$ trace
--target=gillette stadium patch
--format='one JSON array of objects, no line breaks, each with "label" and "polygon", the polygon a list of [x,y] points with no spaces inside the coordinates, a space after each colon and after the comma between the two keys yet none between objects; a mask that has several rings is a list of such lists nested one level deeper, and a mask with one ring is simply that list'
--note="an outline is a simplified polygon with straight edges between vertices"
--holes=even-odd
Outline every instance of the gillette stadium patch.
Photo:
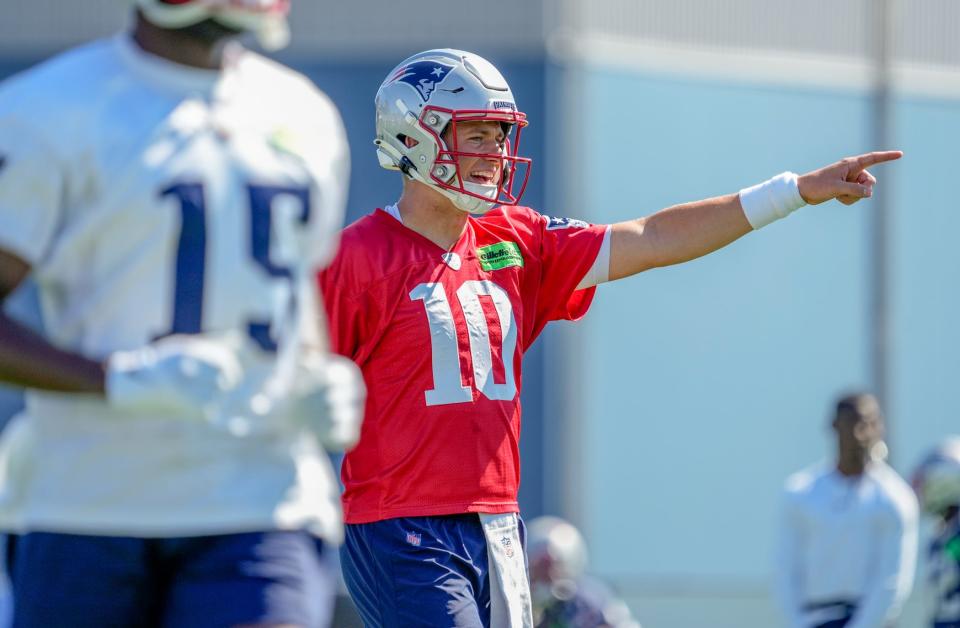
[{"label": "gillette stadium patch", "polygon": [[491,271],[513,266],[524,267],[524,261],[518,245],[513,242],[501,242],[477,248],[477,253],[483,270]]}]

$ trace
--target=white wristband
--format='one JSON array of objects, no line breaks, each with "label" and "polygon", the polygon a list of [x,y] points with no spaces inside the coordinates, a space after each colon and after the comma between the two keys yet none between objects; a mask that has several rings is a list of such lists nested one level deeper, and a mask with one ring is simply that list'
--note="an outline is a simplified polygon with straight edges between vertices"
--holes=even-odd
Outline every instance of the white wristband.
[{"label": "white wristband", "polygon": [[791,172],[784,172],[760,184],[740,190],[739,194],[741,205],[748,221],[754,229],[758,229],[776,220],[783,218],[806,204],[799,192],[798,181],[798,175]]}]

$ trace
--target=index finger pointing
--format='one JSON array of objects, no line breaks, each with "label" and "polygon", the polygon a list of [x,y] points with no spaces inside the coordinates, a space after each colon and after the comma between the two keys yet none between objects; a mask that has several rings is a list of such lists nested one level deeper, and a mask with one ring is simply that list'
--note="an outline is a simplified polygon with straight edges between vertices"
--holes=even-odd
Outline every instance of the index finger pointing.
[{"label": "index finger pointing", "polygon": [[876,164],[900,159],[903,155],[902,151],[897,150],[893,151],[878,151],[860,155],[855,158],[859,169],[863,169]]}]

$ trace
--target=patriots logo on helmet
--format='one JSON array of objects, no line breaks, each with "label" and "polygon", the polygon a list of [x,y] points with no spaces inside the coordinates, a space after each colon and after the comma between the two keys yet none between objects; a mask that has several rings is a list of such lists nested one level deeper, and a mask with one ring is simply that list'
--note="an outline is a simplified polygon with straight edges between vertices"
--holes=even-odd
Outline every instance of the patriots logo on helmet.
[{"label": "patriots logo on helmet", "polygon": [[434,61],[418,61],[399,68],[391,78],[390,82],[402,81],[414,87],[422,99],[428,101],[434,90],[454,68],[454,66]]}]

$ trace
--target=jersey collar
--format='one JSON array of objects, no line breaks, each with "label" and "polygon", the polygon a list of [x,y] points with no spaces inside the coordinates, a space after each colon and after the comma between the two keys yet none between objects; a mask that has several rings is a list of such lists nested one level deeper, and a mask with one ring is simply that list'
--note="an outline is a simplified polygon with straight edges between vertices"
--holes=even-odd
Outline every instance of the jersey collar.
[{"label": "jersey collar", "polygon": [[[376,209],[372,215],[375,220],[379,220],[389,228],[402,234],[421,248],[432,249],[441,252],[445,252],[439,245],[403,224],[398,208],[393,204],[391,212],[391,206]],[[473,218],[471,215],[468,220],[465,228],[459,239],[448,251],[457,252],[470,248],[475,241]]]}]

